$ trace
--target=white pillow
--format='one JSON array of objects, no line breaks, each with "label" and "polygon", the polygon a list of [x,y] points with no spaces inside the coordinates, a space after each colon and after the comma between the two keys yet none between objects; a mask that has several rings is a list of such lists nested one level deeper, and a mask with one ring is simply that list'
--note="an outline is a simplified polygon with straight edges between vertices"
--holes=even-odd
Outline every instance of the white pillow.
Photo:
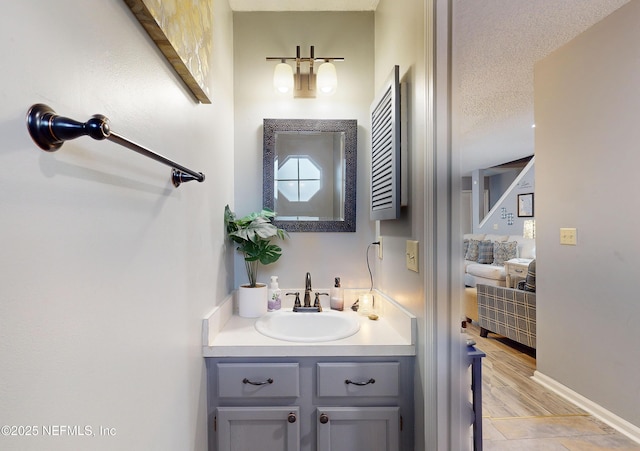
[{"label": "white pillow", "polygon": [[535,239],[525,238],[521,235],[511,235],[507,241],[518,241],[518,253],[517,258],[523,258],[532,259],[536,258],[536,248]]}]

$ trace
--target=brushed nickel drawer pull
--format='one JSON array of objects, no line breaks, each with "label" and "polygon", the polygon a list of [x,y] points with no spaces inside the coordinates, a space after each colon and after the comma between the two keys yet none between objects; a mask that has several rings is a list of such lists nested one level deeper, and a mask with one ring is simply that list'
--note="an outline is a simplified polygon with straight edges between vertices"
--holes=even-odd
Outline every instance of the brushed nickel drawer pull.
[{"label": "brushed nickel drawer pull", "polygon": [[272,378],[268,378],[266,381],[262,381],[256,382],[252,381],[247,378],[244,378],[242,382],[244,383],[242,384],[248,384],[256,386],[271,384],[274,382]]},{"label": "brushed nickel drawer pull", "polygon": [[359,386],[364,386],[369,384],[373,384],[375,383],[375,379],[371,378],[367,381],[363,382],[358,382],[352,381],[349,379],[345,380],[345,384],[351,384]]}]

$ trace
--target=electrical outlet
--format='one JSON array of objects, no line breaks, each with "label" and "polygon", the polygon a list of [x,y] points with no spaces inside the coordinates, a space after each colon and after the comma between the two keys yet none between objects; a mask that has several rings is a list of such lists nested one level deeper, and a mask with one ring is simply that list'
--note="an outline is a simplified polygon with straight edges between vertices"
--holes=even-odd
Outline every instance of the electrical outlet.
[{"label": "electrical outlet", "polygon": [[406,240],[406,263],[407,269],[417,272],[419,272],[418,257],[418,241]]},{"label": "electrical outlet", "polygon": [[560,245],[577,245],[577,228],[560,228]]},{"label": "electrical outlet", "polygon": [[377,241],[379,242],[378,247],[378,257],[381,261],[383,258],[383,239],[382,237],[378,237]]}]

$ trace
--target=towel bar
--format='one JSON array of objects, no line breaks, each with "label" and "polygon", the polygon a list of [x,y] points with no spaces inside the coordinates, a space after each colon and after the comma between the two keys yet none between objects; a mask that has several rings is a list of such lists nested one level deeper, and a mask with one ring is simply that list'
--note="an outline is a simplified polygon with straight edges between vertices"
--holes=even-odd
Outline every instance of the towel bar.
[{"label": "towel bar", "polygon": [[53,152],[59,149],[65,141],[87,135],[97,140],[107,139],[147,157],[171,167],[173,184],[176,188],[182,183],[194,180],[202,183],[206,177],[202,172],[196,172],[181,165],[163,156],[141,146],[117,134],[110,129],[109,120],[105,116],[97,114],[93,116],[85,123],[57,115],[49,106],[42,104],[34,104],[27,113],[27,127],[33,141],[42,149],[49,152]]}]

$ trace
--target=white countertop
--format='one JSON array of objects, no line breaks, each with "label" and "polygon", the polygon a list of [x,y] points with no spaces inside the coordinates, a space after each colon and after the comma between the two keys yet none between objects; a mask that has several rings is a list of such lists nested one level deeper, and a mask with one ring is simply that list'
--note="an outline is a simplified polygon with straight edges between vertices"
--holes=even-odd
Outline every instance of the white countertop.
[{"label": "white countertop", "polygon": [[243,318],[233,313],[233,299],[231,295],[203,321],[203,357],[278,357],[331,356],[372,356],[415,355],[416,318],[398,304],[380,293],[376,293],[376,300],[378,304],[379,320],[373,320],[350,310],[345,310],[340,314],[353,315],[360,320],[360,330],[352,336],[338,340],[312,343],[304,343],[280,340],[261,335],[254,327],[257,318]]}]

